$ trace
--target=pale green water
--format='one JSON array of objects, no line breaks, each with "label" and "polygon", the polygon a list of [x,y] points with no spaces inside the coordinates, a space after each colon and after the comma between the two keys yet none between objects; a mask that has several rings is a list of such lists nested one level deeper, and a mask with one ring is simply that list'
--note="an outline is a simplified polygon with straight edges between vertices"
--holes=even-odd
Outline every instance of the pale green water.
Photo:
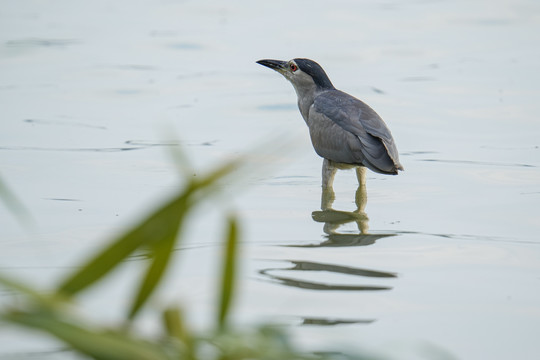
[{"label": "pale green water", "polygon": [[[280,321],[291,325],[300,342],[310,347],[356,346],[394,355],[400,359],[431,359],[430,346],[435,345],[462,359],[536,359],[540,350],[540,213],[539,74],[540,6],[537,1],[316,2],[256,2],[96,1],[87,3],[34,1],[0,3],[0,174],[32,212],[38,222],[37,231],[28,235],[4,208],[0,208],[0,268],[46,286],[173,189],[178,177],[166,151],[176,136],[201,168],[278,137],[292,138],[296,145],[284,151],[278,143],[269,169],[255,167],[242,186],[233,186],[229,198],[207,206],[191,227],[177,266],[159,303],[179,301],[190,308],[190,320],[203,327],[210,315],[222,212],[232,207],[242,215],[244,228],[242,291],[235,316],[239,322]],[[379,112],[392,129],[406,171],[394,178],[368,173],[368,202],[364,214],[321,213],[320,159],[313,153],[291,84],[254,61],[264,58],[286,59],[305,56],[319,61],[337,87],[364,100]],[[70,353],[55,353],[59,346],[46,340],[0,329],[0,358],[72,358]],[[87,305],[94,317],[115,320],[134,274],[128,264],[114,282],[90,293]],[[333,210],[355,212],[356,177],[346,170],[337,174]]]}]

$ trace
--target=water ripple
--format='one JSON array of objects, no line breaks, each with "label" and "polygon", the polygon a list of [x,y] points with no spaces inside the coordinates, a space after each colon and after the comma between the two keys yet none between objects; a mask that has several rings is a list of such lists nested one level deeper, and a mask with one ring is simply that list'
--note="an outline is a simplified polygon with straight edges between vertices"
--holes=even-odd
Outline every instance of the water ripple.
[{"label": "water ripple", "polygon": [[73,39],[57,39],[35,38],[25,38],[27,39],[22,39],[6,41],[5,45],[9,47],[63,47],[79,43],[79,40]]},{"label": "water ripple", "polygon": [[101,130],[106,130],[107,128],[103,126],[87,124],[85,123],[81,123],[65,121],[55,120],[33,119],[24,119],[23,122],[29,123],[33,125],[44,125],[65,126],[78,127],[98,129]]},{"label": "water ripple", "polygon": [[322,271],[331,273],[373,278],[396,278],[397,274],[389,272],[371,270],[339,265],[329,264],[307,261],[285,260],[294,266],[287,268],[270,268],[259,270],[259,274],[266,276],[273,282],[279,284],[303,289],[329,291],[335,290],[354,291],[371,291],[390,290],[393,288],[388,286],[368,285],[347,285],[315,282],[291,278],[272,274],[275,271]]},{"label": "water ripple", "polygon": [[316,317],[318,318],[305,317],[300,318],[302,322],[301,324],[302,326],[306,325],[329,326],[341,325],[350,324],[370,324],[376,321],[375,319],[346,319],[328,318],[324,318]]},{"label": "water ripple", "polygon": [[4,146],[0,148],[0,150],[17,151],[48,151],[71,152],[118,152],[135,150],[139,150],[145,147],[123,147],[101,148],[51,148],[43,147],[21,146]]},{"label": "water ripple", "polygon": [[486,161],[464,160],[454,160],[432,159],[418,159],[419,161],[432,162],[448,163],[459,164],[473,165],[488,166],[493,166],[516,167],[520,167],[535,168],[538,166],[529,164],[521,163],[508,163],[492,162]]},{"label": "water ripple", "polygon": [[395,235],[411,235],[409,234],[418,235],[431,236],[450,239],[455,240],[475,240],[480,241],[499,242],[504,243],[525,244],[529,244],[540,245],[540,242],[536,241],[522,240],[517,240],[509,238],[492,236],[473,235],[463,234],[454,234],[434,233],[430,233],[414,231],[404,231],[395,231]]}]

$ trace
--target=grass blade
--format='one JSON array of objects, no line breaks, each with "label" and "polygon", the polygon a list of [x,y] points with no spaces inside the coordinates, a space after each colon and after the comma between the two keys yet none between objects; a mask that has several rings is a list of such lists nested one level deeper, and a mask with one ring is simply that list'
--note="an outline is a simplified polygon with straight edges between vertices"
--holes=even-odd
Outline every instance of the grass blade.
[{"label": "grass blade", "polygon": [[20,312],[14,311],[3,315],[2,319],[10,322],[46,332],[54,336],[69,345],[72,349],[96,359],[109,360],[131,360],[135,359],[146,360],[163,360],[170,359],[159,345],[154,345],[139,339],[134,339],[123,333],[108,331],[94,331],[90,330],[88,325],[77,325],[62,320],[61,316],[57,316],[51,313],[38,311],[34,312]]},{"label": "grass blade", "polygon": [[34,225],[34,220],[27,209],[13,193],[4,182],[0,177],[0,198],[5,204],[15,217],[16,216],[21,224],[30,225]]},{"label": "grass blade", "polygon": [[[65,279],[57,288],[57,292],[71,297],[97,282],[115,268],[131,254],[142,247],[152,247],[156,244],[176,237],[180,223],[185,215],[189,212],[191,205],[199,203],[199,201],[208,196],[217,188],[217,182],[222,178],[228,175],[239,165],[240,159],[235,159],[219,167],[201,178],[192,181],[170,201],[150,215],[137,225],[89,260],[85,265]],[[147,283],[142,286],[137,300],[130,311],[131,318],[144,303],[153,290],[155,286],[150,286],[152,281],[156,279],[155,275],[164,273],[165,266],[160,267],[156,264],[152,271],[147,277]],[[169,243],[169,247],[174,244]]]},{"label": "grass blade", "polygon": [[128,256],[138,249],[144,246],[152,246],[152,243],[170,238],[172,234],[176,234],[177,228],[181,218],[186,213],[186,193],[180,193],[171,201],[153,213],[132,229],[127,232],[116,241],[104,249],[91,259],[81,268],[62,282],[56,291],[68,295],[74,295],[88,287],[99,280],[106,275],[123,261]]},{"label": "grass blade", "polygon": [[167,335],[170,337],[178,340],[182,346],[181,354],[178,359],[187,360],[196,360],[196,340],[185,322],[182,311],[176,307],[167,308],[163,313],[163,322]]},{"label": "grass blade", "polygon": [[188,333],[187,329],[183,321],[182,313],[180,309],[176,307],[172,307],[167,309],[163,313],[163,323],[166,330],[168,336],[176,338],[186,343],[191,337]]},{"label": "grass blade", "polygon": [[216,184],[217,181],[226,176],[229,175],[240,166],[242,162],[242,158],[235,158],[224,164],[218,167],[199,180],[196,180],[192,183],[195,190],[206,188],[208,188],[212,185]]},{"label": "grass blade", "polygon": [[32,302],[40,308],[50,310],[56,309],[59,305],[63,304],[62,298],[57,296],[51,296],[45,295],[24,284],[19,281],[0,275],[0,284],[5,287],[23,294],[29,298]]},{"label": "grass blade", "polygon": [[231,301],[234,291],[237,254],[238,232],[237,220],[233,217],[231,217],[228,222],[227,235],[223,260],[223,269],[222,271],[223,275],[221,283],[221,295],[219,301],[218,328],[221,330],[225,329]]},{"label": "grass blade", "polygon": [[149,298],[160,282],[173,252],[177,233],[171,233],[169,238],[162,240],[160,243],[156,244],[153,252],[152,261],[137,293],[137,295],[129,311],[128,318],[133,319]]}]

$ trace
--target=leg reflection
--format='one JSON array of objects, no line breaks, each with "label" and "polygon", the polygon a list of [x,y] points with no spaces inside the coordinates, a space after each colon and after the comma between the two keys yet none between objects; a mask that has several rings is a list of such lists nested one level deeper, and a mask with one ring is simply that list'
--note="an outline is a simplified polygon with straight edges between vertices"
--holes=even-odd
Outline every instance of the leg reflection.
[{"label": "leg reflection", "polygon": [[367,204],[366,176],[366,167],[357,167],[356,172],[359,184],[355,196],[355,203],[357,207],[356,213],[357,213],[361,216],[357,222],[358,228],[361,233],[364,234],[368,232],[368,222],[369,218],[365,212],[365,208]]},{"label": "leg reflection", "polygon": [[325,159],[323,163],[323,183],[321,197],[321,211],[317,211],[312,214],[314,220],[326,223],[322,230],[329,235],[336,234],[337,229],[342,225],[352,222],[356,222],[358,229],[361,234],[367,234],[368,228],[368,218],[365,212],[365,208],[367,204],[366,177],[366,169],[362,167],[355,168],[359,184],[358,188],[355,195],[355,202],[357,209],[353,211],[341,211],[332,209],[335,198],[335,193],[333,189],[333,181],[337,168],[332,162]]},{"label": "leg reflection", "polygon": [[[355,168],[359,184],[355,194],[356,211],[342,211],[333,209],[335,194],[333,188],[333,180],[337,169],[344,169],[351,168],[351,166],[340,166],[327,160],[323,161],[323,178],[321,198],[321,210],[312,212],[312,217],[315,222],[324,223],[323,230],[326,235],[327,240],[319,244],[297,245],[300,247],[326,247],[349,246],[365,246],[373,244],[378,239],[396,235],[394,234],[368,234],[368,223],[369,219],[365,211],[367,203],[366,178],[366,168],[362,167]],[[350,231],[338,232],[340,226],[354,222],[358,228],[358,232]]]}]

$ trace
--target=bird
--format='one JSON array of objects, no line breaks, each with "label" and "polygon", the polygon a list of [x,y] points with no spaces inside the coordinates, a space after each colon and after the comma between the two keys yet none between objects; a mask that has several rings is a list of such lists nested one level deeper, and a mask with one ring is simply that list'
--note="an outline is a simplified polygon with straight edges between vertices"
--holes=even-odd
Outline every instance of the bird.
[{"label": "bird", "polygon": [[399,160],[399,154],[393,137],[388,127],[383,120],[372,108],[362,101],[346,93],[335,88],[323,68],[315,61],[305,58],[296,58],[288,61],[265,59],[257,61],[257,63],[276,71],[285,77],[294,86],[298,99],[298,106],[301,114],[308,127],[312,144],[316,153],[323,158],[322,179],[322,189],[332,188],[335,174],[338,169],[356,168],[359,185],[365,187],[365,168],[381,174],[396,175],[404,169]]}]

